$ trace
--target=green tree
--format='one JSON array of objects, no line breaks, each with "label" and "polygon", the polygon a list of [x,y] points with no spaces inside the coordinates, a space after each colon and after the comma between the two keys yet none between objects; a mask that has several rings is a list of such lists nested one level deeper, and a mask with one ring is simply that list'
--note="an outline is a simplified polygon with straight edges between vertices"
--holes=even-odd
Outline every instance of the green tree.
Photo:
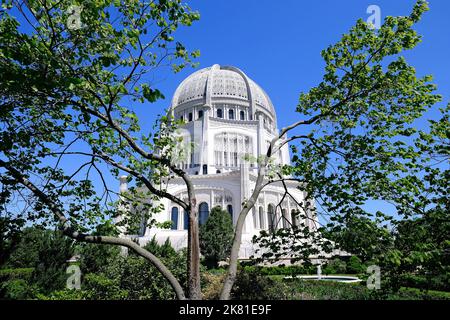
[{"label": "green tree", "polygon": [[218,263],[229,257],[233,238],[233,225],[231,217],[229,213],[218,206],[213,207],[207,220],[200,228],[200,246],[201,252],[205,259],[206,265],[214,268],[218,267]]},{"label": "green tree", "polygon": [[36,228],[26,228],[21,232],[20,240],[11,254],[5,266],[9,268],[34,268],[29,283],[36,287],[37,291],[43,293],[48,293],[55,290],[60,290],[64,288],[66,283],[67,277],[66,273],[67,263],[74,253],[74,245],[72,240],[62,235],[62,232]]},{"label": "green tree", "polygon": [[20,238],[20,229],[23,227],[24,221],[20,219],[14,219],[7,216],[3,217],[3,215],[0,219],[0,267],[4,265],[4,263],[8,260],[10,255],[14,250],[15,245],[16,245]]},{"label": "green tree", "polygon": [[[266,154],[258,159],[258,174],[255,187],[238,218],[230,261],[230,266],[221,296],[222,300],[228,298],[237,273],[237,260],[245,218],[256,202],[264,187],[273,183],[282,183],[287,179],[296,181],[306,196],[305,201],[297,204],[302,208],[298,214],[302,221],[315,220],[320,214],[328,222],[323,228],[331,228],[337,225],[344,225],[354,217],[374,217],[362,207],[369,199],[391,202],[401,216],[422,215],[429,205],[437,205],[438,201],[443,202],[447,193],[446,180],[438,179],[447,175],[428,154],[424,152],[425,145],[416,145],[417,139],[429,139],[448,157],[448,123],[440,122],[428,132],[420,132],[416,127],[416,122],[442,98],[435,93],[436,88],[430,75],[418,77],[414,67],[409,65],[402,53],[415,47],[422,39],[413,27],[428,9],[426,1],[418,0],[414,6],[410,15],[397,17],[387,16],[379,29],[375,29],[361,19],[336,43],[322,51],[325,67],[323,80],[309,91],[301,94],[296,110],[300,119],[284,128],[271,140]],[[263,232],[256,240],[264,251],[263,258],[277,259],[289,255],[294,260],[308,260],[311,255],[332,251],[334,244],[323,237],[319,229],[309,227],[305,222],[290,229],[281,229],[271,233]],[[289,142],[293,154],[291,166],[277,167],[271,159],[281,146]],[[439,147],[446,138],[446,148]],[[448,111],[443,110],[443,118],[447,118]]]},{"label": "green tree", "polygon": [[418,275],[425,278],[427,284],[423,289],[431,289],[435,282],[441,282],[437,284],[440,288],[449,288],[450,260],[449,254],[450,246],[450,223],[448,212],[441,209],[431,209],[419,218],[411,219],[406,219],[396,222],[396,226],[393,232],[395,240],[393,246],[382,255],[378,257],[378,262],[385,271],[386,278],[385,289],[397,291],[403,283],[405,276],[412,275]]},{"label": "green tree", "polygon": [[333,224],[328,228],[324,228],[323,233],[324,237],[334,242],[336,247],[338,247],[345,251],[357,256],[365,262],[374,259],[391,248],[393,244],[393,236],[387,225],[381,223],[386,222],[379,212],[380,218],[371,219],[370,217],[355,215],[345,217],[347,218],[340,224]]},{"label": "green tree", "polygon": [[[83,274],[98,273],[103,271],[108,264],[110,260],[117,256],[120,252],[119,248],[115,246],[101,245],[89,243],[77,243],[76,251],[80,257],[80,268]],[[95,235],[114,235],[115,230],[108,224],[98,226],[96,231],[91,234]]]},{"label": "green tree", "polygon": [[[175,72],[187,66],[194,66],[193,60],[199,55],[199,51],[189,51],[182,43],[175,40],[175,33],[181,26],[190,26],[200,15],[178,0],[138,1],[72,1],[47,0],[43,1],[3,1],[0,13],[0,119],[1,123],[0,136],[0,180],[3,187],[0,207],[8,207],[16,196],[31,204],[19,213],[29,222],[48,226],[57,224],[67,236],[80,242],[126,246],[152,263],[165,277],[180,299],[186,296],[182,286],[160,259],[131,240],[113,235],[93,235],[97,225],[110,221],[118,214],[113,201],[118,197],[106,184],[108,174],[115,178],[124,173],[129,175],[130,191],[121,198],[129,208],[138,208],[142,214],[134,214],[134,210],[123,210],[121,224],[132,232],[143,220],[155,223],[151,216],[163,208],[151,205],[164,196],[181,206],[189,215],[189,248],[187,258],[189,282],[187,295],[193,299],[201,297],[197,214],[193,186],[185,172],[177,168],[171,158],[176,142],[173,133],[179,123],[166,116],[161,116],[149,133],[140,129],[136,109],[164,97],[153,81],[164,76],[164,66]],[[158,181],[172,175],[178,176],[184,181],[188,190],[188,202],[177,198],[158,187]]]},{"label": "green tree", "polygon": [[[130,254],[125,257],[118,255],[111,257],[105,267],[99,272],[92,274],[88,274],[84,277],[82,289],[86,292],[87,299],[128,299],[135,300],[140,299],[160,300],[175,299],[176,297],[172,289],[163,276],[147,261],[143,258],[135,254]],[[184,289],[186,286],[186,250],[175,251],[168,240],[160,246],[154,239],[143,247],[159,256],[163,262],[180,282]]]}]

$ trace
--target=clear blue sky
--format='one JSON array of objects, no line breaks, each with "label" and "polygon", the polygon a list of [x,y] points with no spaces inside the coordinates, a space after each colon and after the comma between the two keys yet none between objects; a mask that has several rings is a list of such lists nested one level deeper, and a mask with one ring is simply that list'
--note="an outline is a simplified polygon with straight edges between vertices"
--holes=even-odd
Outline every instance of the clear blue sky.
[{"label": "clear blue sky", "polygon": [[[370,16],[366,12],[369,5],[374,4],[380,6],[382,19],[386,16],[409,15],[414,4],[415,0],[389,0],[385,1],[347,0],[334,1],[330,0],[307,1],[291,0],[278,1],[262,0],[224,0],[208,1],[194,0],[187,3],[201,13],[201,19],[191,27],[183,29],[178,33],[179,39],[192,49],[200,49],[199,68],[207,67],[215,63],[237,66],[260,85],[269,94],[277,110],[278,126],[283,127],[299,117],[295,110],[299,95],[319,83],[322,79],[324,63],[320,55],[321,50],[340,39],[341,35],[349,30],[360,17],[365,20]],[[416,68],[418,75],[432,74],[438,87],[438,92],[444,96],[443,102],[436,107],[443,106],[450,101],[450,0],[430,0],[430,9],[416,27],[417,31],[423,36],[423,41],[413,50],[405,53],[408,62]],[[170,104],[170,99],[178,84],[194,70],[188,69],[176,75],[168,73],[160,79],[159,85],[167,99],[138,111],[145,126],[150,126],[158,113]],[[367,204],[369,211],[379,210],[394,213],[393,206],[374,201]],[[437,115],[436,108],[425,117],[434,119]]]},{"label": "clear blue sky", "polygon": [[[293,118],[299,115],[294,112],[300,92],[306,92],[321,81],[324,65],[320,54],[321,50],[340,39],[359,18],[366,20],[369,15],[365,11],[370,4],[377,4],[381,9],[382,18],[388,15],[409,15],[415,1],[411,0],[390,0],[386,1],[344,0],[337,1],[327,0],[308,1],[294,0],[273,1],[269,0],[219,0],[211,1],[193,0],[188,2],[192,8],[200,12],[202,18],[191,27],[182,29],[177,36],[191,49],[200,49],[199,68],[207,67],[215,63],[226,65],[233,65],[238,67],[265,89],[276,107],[279,127],[289,124]],[[449,101],[450,82],[450,0],[430,0],[430,9],[417,26],[418,32],[423,35],[423,42],[405,55],[410,63],[415,66],[419,75],[433,74],[445,101]],[[154,119],[154,115],[169,105],[172,94],[180,82],[194,70],[189,68],[176,75],[167,72],[161,79],[159,84],[167,99],[159,102],[141,113],[144,121]]]}]

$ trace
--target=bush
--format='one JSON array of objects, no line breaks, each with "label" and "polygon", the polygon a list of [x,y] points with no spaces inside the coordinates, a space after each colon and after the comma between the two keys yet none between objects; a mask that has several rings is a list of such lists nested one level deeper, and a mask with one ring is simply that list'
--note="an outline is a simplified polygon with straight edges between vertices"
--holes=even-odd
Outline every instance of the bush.
[{"label": "bush", "polygon": [[421,275],[406,274],[401,277],[400,282],[402,286],[416,288],[424,290],[434,290],[445,291],[450,292],[450,275],[446,274],[439,275],[435,275],[428,277]]},{"label": "bush", "polygon": [[284,282],[292,289],[293,293],[290,299],[334,300],[365,300],[372,299],[372,291],[367,289],[365,286],[357,284],[352,284],[327,281],[304,280],[300,279],[292,279]]},{"label": "bush", "polygon": [[238,273],[232,293],[232,298],[238,300],[278,300],[287,298],[287,287],[282,282],[273,280],[259,272],[257,268],[253,269],[241,269]]},{"label": "bush", "polygon": [[80,259],[80,268],[84,274],[95,273],[102,272],[107,265],[109,261],[119,254],[120,250],[118,246],[99,244],[84,243],[80,245],[79,249]]},{"label": "bush", "polygon": [[30,285],[30,281],[34,268],[18,268],[16,269],[0,269],[0,298],[5,299],[26,299],[33,298],[34,294],[36,290]]},{"label": "bush", "polygon": [[273,266],[269,267],[253,266],[244,266],[244,270],[248,272],[258,272],[264,275],[275,275],[294,276],[304,274],[315,274],[317,269],[313,266],[293,265],[289,266]]},{"label": "bush", "polygon": [[22,279],[12,279],[1,283],[0,288],[0,294],[3,299],[8,299],[21,300],[33,298],[35,295],[35,288],[31,286],[26,280]]},{"label": "bush", "polygon": [[[109,259],[107,264],[100,273],[86,275],[82,283],[82,289],[87,292],[86,299],[127,299],[136,300],[147,299],[162,300],[175,299],[175,294],[172,288],[167,281],[153,265],[145,259],[131,252],[126,257],[119,255],[113,256]],[[169,241],[162,245],[157,244],[155,240],[145,246],[156,254],[169,269],[183,286],[186,282],[186,250],[182,250],[177,252],[171,247]]]},{"label": "bush", "polygon": [[344,260],[343,262],[341,259],[337,259],[337,258],[328,262],[324,268],[323,269],[323,273],[328,275],[329,274],[345,274],[347,271],[347,265]]},{"label": "bush", "polygon": [[347,272],[350,273],[354,274],[365,273],[366,269],[366,267],[362,262],[357,256],[351,256],[347,264]]},{"label": "bush", "polygon": [[203,299],[208,300],[215,300],[219,299],[221,291],[226,274],[224,273],[215,273],[205,272],[203,273],[202,274],[202,289],[203,287],[202,293]]},{"label": "bush", "polygon": [[121,288],[119,279],[115,278],[111,279],[103,275],[87,274],[84,278],[83,285],[84,297],[88,299],[99,300],[122,300],[128,298],[128,291]]},{"label": "bush", "polygon": [[210,215],[205,223],[200,226],[199,235],[201,253],[205,258],[205,265],[211,268],[217,268],[219,262],[224,260],[229,257],[231,249],[234,234],[232,221],[229,213],[221,209],[221,207],[217,206],[212,209]]},{"label": "bush", "polygon": [[31,277],[34,269],[32,268],[17,268],[13,269],[0,269],[0,282],[3,282],[12,279],[18,279],[29,280]]},{"label": "bush", "polygon": [[85,300],[87,295],[88,295],[85,291],[81,290],[71,289],[65,289],[63,290],[55,291],[47,295],[42,294],[38,294],[37,293],[36,298],[40,300]]},{"label": "bush", "polygon": [[30,281],[33,285],[37,287],[41,293],[46,294],[56,290],[61,290],[65,288],[67,277],[66,273],[67,261],[74,253],[73,241],[64,236],[61,232],[35,227],[31,227],[23,230],[21,234],[20,239],[5,265],[11,268],[33,268],[32,275]]}]

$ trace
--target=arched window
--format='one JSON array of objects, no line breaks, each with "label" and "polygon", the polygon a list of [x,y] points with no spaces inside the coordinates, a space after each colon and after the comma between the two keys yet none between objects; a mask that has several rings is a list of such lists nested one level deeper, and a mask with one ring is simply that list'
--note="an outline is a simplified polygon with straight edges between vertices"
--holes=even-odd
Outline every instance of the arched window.
[{"label": "arched window", "polygon": [[282,214],[283,228],[289,228],[289,222],[288,218],[287,211],[286,209],[282,209]]},{"label": "arched window", "polygon": [[217,117],[219,118],[223,118],[223,114],[222,109],[217,109]]},{"label": "arched window", "polygon": [[297,226],[297,214],[296,210],[292,209],[291,212],[291,218],[292,224],[293,226]]},{"label": "arched window", "polygon": [[244,111],[240,111],[240,120],[245,120],[245,112]]},{"label": "arched window", "polygon": [[274,232],[275,230],[275,213],[274,206],[271,204],[269,204],[268,207],[268,226],[269,232]]},{"label": "arched window", "polygon": [[233,220],[233,208],[231,204],[228,204],[227,206],[227,210],[230,215],[232,220]]},{"label": "arched window", "polygon": [[188,230],[189,224],[189,217],[187,211],[184,210],[184,218],[183,216],[184,220],[183,218],[184,222],[184,230]]},{"label": "arched window", "polygon": [[263,208],[261,205],[259,208],[259,215],[260,229],[264,229],[266,228],[264,216]]},{"label": "arched window", "polygon": [[188,117],[189,121],[192,121],[193,119],[193,114],[191,113],[189,113]]},{"label": "arched window", "polygon": [[252,212],[253,224],[255,229],[259,229],[258,216],[256,210],[255,206],[254,208],[253,206]]},{"label": "arched window", "polygon": [[206,202],[202,202],[199,206],[199,224],[201,225],[205,223],[208,218],[209,214],[209,207],[207,203]]},{"label": "arched window", "polygon": [[228,117],[230,120],[234,120],[234,111],[233,109],[229,109],[228,113]]},{"label": "arched window", "polygon": [[203,110],[199,110],[198,113],[198,118],[202,118],[204,113]]},{"label": "arched window", "polygon": [[202,170],[204,175],[208,174],[208,167],[205,163],[202,168]]},{"label": "arched window", "polygon": [[176,207],[172,207],[171,214],[171,218],[172,224],[171,229],[174,230],[178,230],[178,208]]},{"label": "arched window", "polygon": [[220,170],[216,170],[216,173],[219,174],[222,172]]}]

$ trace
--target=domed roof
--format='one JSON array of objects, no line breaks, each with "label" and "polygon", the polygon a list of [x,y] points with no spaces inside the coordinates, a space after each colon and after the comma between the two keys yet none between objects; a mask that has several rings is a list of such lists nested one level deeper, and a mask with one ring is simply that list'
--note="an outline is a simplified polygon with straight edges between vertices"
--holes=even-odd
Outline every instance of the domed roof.
[{"label": "domed roof", "polygon": [[239,104],[245,104],[252,108],[254,114],[259,106],[275,117],[275,111],[272,103],[265,91],[238,68],[230,66],[222,66],[215,64],[215,65],[196,71],[185,79],[177,88],[172,99],[171,108],[175,108],[188,102],[197,101],[207,106],[212,106],[212,102],[223,99],[231,99],[235,101]]}]

